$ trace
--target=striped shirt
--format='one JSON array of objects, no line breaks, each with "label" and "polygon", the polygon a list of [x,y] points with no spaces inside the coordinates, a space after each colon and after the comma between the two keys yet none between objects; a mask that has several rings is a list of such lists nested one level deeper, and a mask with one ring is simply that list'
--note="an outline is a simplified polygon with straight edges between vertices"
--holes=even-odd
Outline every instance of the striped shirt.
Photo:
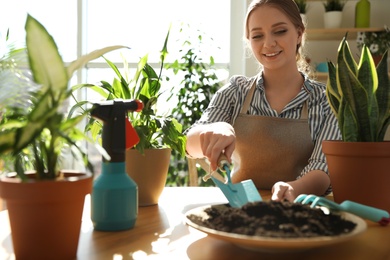
[{"label": "striped shirt", "polygon": [[[267,101],[262,77],[260,77],[253,95],[248,114],[275,117],[294,119],[300,119],[303,105],[308,99],[308,122],[311,134],[311,138],[314,144],[314,149],[306,167],[302,171],[298,178],[313,170],[321,170],[328,173],[328,168],[326,162],[325,156],[322,151],[322,140],[340,140],[341,138],[337,120],[332,111],[328,103],[325,92],[325,84],[305,78],[304,84],[297,96],[287,104],[280,114],[273,110]],[[246,96],[250,89],[253,83],[254,77],[249,78],[244,76],[233,76],[228,83],[216,92],[211,101],[208,107],[203,113],[201,118],[193,125],[202,124],[208,124],[214,122],[227,122],[233,125],[240,112]]]}]

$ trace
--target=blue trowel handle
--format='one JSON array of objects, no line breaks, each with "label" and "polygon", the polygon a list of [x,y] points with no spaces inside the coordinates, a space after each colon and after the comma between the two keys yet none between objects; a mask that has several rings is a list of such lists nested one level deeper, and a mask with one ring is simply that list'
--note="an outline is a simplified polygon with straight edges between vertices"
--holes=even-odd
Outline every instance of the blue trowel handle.
[{"label": "blue trowel handle", "polygon": [[374,222],[377,222],[384,225],[387,225],[390,219],[389,213],[387,211],[373,207],[357,203],[352,201],[346,200],[340,204],[340,206],[343,210],[354,214],[370,220]]},{"label": "blue trowel handle", "polygon": [[225,154],[221,153],[221,154],[218,159],[218,162],[219,168],[223,171],[227,170],[225,168],[226,164],[228,167],[230,164]]},{"label": "blue trowel handle", "polygon": [[229,161],[226,156],[225,154],[221,153],[221,154],[218,159],[218,163],[217,164],[220,170],[224,172],[226,172],[226,173],[229,177],[227,178],[230,178],[230,165]]},{"label": "blue trowel handle", "polygon": [[227,177],[227,184],[232,191],[236,191],[236,189],[232,183],[231,179],[230,164],[226,156],[222,153],[221,154],[219,158],[218,157],[218,161],[219,169],[224,172],[226,172],[225,173]]}]

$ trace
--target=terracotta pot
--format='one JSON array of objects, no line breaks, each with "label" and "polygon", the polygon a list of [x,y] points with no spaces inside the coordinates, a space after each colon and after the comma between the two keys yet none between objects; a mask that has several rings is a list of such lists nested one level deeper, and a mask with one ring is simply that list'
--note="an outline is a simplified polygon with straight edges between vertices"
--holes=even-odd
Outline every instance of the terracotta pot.
[{"label": "terracotta pot", "polygon": [[372,55],[372,56],[375,66],[377,66],[381,60],[383,56],[384,55]]},{"label": "terracotta pot", "polygon": [[126,170],[130,177],[137,183],[138,189],[139,206],[143,206],[156,205],[161,194],[165,186],[170,162],[171,150],[167,148],[165,149],[146,149],[143,156],[139,151],[134,149],[126,150]]},{"label": "terracotta pot", "polygon": [[92,189],[92,174],[87,174],[74,172],[64,173],[64,179],[53,181],[34,181],[35,173],[29,173],[29,178],[28,182],[23,183],[17,178],[8,175],[4,176],[0,179],[0,195],[6,202],[9,216],[12,235],[12,241],[16,259],[75,259],[77,254],[82,215],[85,197]]},{"label": "terracotta pot", "polygon": [[334,200],[338,203],[348,200],[390,211],[390,141],[378,142],[354,142],[332,141],[323,141],[322,148],[327,160],[329,170],[329,174],[333,190]]}]

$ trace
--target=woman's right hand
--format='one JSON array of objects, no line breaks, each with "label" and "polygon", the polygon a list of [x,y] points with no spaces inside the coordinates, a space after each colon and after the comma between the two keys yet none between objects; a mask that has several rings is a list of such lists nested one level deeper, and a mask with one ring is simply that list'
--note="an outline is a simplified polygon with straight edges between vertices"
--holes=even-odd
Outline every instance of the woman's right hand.
[{"label": "woman's right hand", "polygon": [[205,125],[203,125],[201,130],[199,134],[200,147],[202,151],[204,156],[209,160],[211,169],[213,171],[217,170],[218,164],[218,159],[223,152],[227,158],[230,164],[231,162],[231,157],[235,147],[235,142],[236,138],[233,126],[228,123],[224,122],[218,122]]}]

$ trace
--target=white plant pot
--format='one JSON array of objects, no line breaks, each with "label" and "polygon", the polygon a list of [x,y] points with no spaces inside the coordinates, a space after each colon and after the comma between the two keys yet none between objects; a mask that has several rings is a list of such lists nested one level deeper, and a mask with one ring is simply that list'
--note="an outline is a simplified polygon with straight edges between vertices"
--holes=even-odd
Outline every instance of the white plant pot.
[{"label": "white plant pot", "polygon": [[341,27],[342,19],[342,12],[340,11],[332,11],[328,12],[325,12],[324,15],[324,27],[327,28],[339,28]]},{"label": "white plant pot", "polygon": [[300,13],[301,18],[304,25],[307,26],[307,18],[306,14]]}]

